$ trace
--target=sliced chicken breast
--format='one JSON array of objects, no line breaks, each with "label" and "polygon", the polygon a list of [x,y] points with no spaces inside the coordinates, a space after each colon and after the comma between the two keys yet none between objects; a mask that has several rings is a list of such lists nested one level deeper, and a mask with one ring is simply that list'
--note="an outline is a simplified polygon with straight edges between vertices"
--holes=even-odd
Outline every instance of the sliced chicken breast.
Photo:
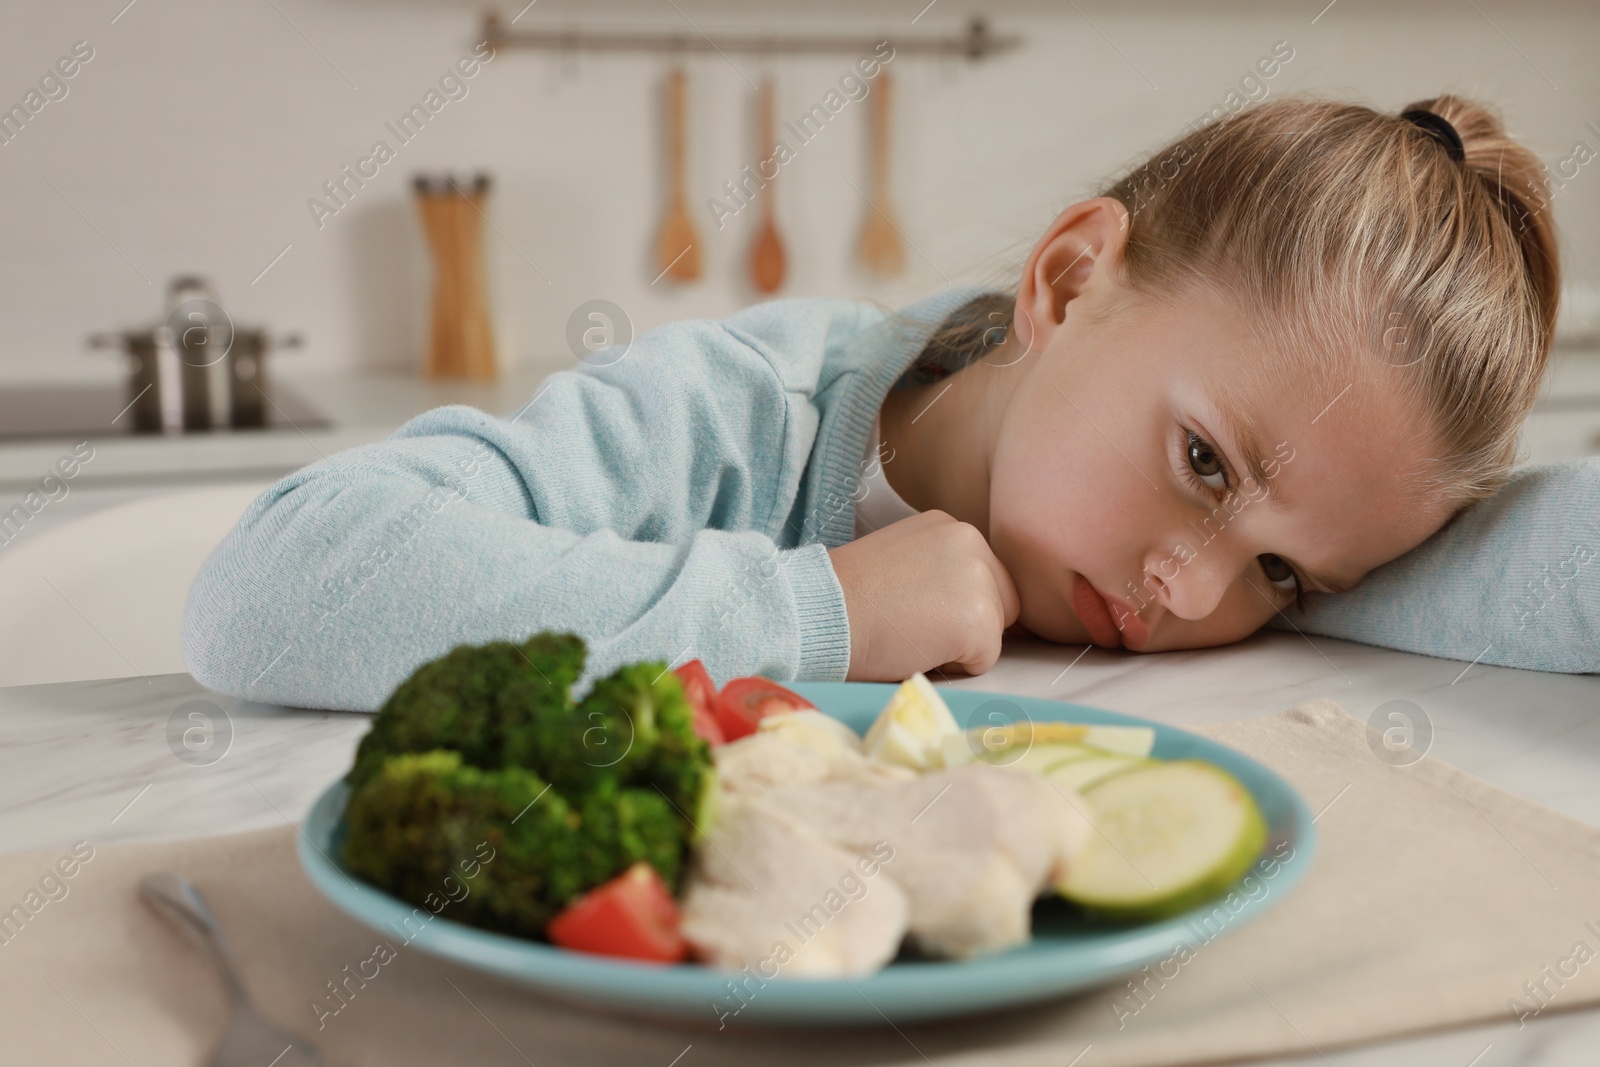
[{"label": "sliced chicken breast", "polygon": [[881,860],[869,849],[861,853],[840,845],[767,805],[726,795],[711,837],[698,848],[682,907],[682,931],[702,959],[730,970],[748,970],[763,980],[782,974],[815,977],[870,974],[885,965],[897,952],[907,930],[909,904],[903,887],[881,873]]},{"label": "sliced chicken breast", "polygon": [[857,853],[885,846],[893,852],[882,869],[905,889],[910,905],[909,932],[921,950],[957,958],[1004,949],[1028,940],[1033,902],[1078,854],[1092,831],[1087,815],[1072,798],[1031,773],[981,764],[971,764],[898,782],[835,781],[769,789],[756,802],[806,826],[828,840]]},{"label": "sliced chicken breast", "polygon": [[1033,773],[979,763],[923,774],[871,760],[815,729],[762,731],[716,749],[720,810],[707,840],[698,847],[684,899],[684,933],[703,960],[734,970],[748,969],[765,979],[781,972],[819,976],[869,974],[892,959],[906,935],[929,954],[960,957],[1002,950],[1029,940],[1032,904],[1073,863],[1093,829],[1077,798]]},{"label": "sliced chicken breast", "polygon": [[917,776],[913,770],[877,762],[848,747],[823,743],[797,733],[762,731],[714,749],[719,788],[724,795],[752,796],[778,786],[801,786],[827,781],[907,781]]}]

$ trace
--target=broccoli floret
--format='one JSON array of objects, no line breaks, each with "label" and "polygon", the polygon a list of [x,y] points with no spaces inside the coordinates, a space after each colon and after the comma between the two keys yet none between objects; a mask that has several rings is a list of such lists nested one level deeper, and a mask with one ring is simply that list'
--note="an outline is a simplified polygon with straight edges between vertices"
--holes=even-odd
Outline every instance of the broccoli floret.
[{"label": "broccoli floret", "polygon": [[577,634],[546,632],[537,633],[520,645],[500,640],[479,646],[463,645],[420,667],[391,693],[358,748],[354,765],[345,780],[356,788],[372,776],[388,755],[447,748],[459,752],[467,764],[490,769],[504,765],[507,740],[526,733],[535,721],[565,719],[571,715],[569,690],[583,671],[587,647]]},{"label": "broccoli floret", "polygon": [[620,788],[608,780],[583,798],[576,810],[534,773],[516,767],[487,771],[464,764],[456,751],[439,750],[393,756],[349,798],[341,859],[349,871],[402,898],[462,922],[531,937],[541,936],[548,919],[587,890],[612,878],[641,859],[655,867],[669,887],[676,887],[683,865],[681,818],[667,800],[654,789]]},{"label": "broccoli floret", "polygon": [[[681,684],[663,661],[646,661],[623,666],[595,682],[569,718],[546,715],[533,724],[532,730],[507,738],[506,761],[533,769],[572,795],[586,793],[605,782],[625,784],[652,780],[651,768],[656,764],[662,742],[670,739],[675,750],[683,747],[682,728],[693,738],[692,713],[683,695]],[[675,803],[678,795],[668,793]]]},{"label": "broccoli floret", "polygon": [[685,843],[694,840],[698,832],[704,832],[711,816],[710,803],[715,797],[715,774],[709,745],[694,729],[694,711],[676,675],[669,672],[662,675],[656,683],[658,742],[642,770],[644,778],[670,801],[681,817]]},{"label": "broccoli floret", "polygon": [[586,888],[608,881],[641,859],[655,867],[669,887],[675,889],[683,866],[682,819],[660,792],[649,788],[623,788],[608,780],[582,798],[580,827],[582,879]]},{"label": "broccoli floret", "polygon": [[552,915],[586,888],[585,847],[579,832],[580,819],[563,798],[532,773],[516,767],[487,772],[464,764],[458,752],[440,750],[389,757],[352,795],[346,809],[342,862],[350,871],[397,896],[458,921],[537,938]]},{"label": "broccoli floret", "polygon": [[[448,899],[451,919],[529,937],[540,937],[548,919],[578,896],[642,860],[651,864],[673,888],[683,870],[686,850],[707,823],[715,786],[709,745],[695,733],[693,712],[677,676],[661,660],[628,664],[596,682],[576,708],[568,695],[585,662],[585,645],[576,635],[544,632],[519,646],[506,641],[460,647],[417,670],[386,702],[360,746],[351,772],[342,858],[350,871],[403,898],[436,911]],[[495,858],[478,869],[473,860],[492,850]]]}]

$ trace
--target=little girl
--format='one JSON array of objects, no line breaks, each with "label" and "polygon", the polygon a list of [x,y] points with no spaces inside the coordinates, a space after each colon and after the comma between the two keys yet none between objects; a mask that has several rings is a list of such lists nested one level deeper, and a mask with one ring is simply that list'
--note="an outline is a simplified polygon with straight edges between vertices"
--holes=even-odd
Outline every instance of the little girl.
[{"label": "little girl", "polygon": [[[1066,208],[1040,236],[1011,292],[954,286],[897,313],[842,298],[787,299],[752,306],[721,321],[672,322],[546,380],[526,406],[505,419],[459,404],[420,414],[383,442],[343,451],[285,477],[253,503],[197,576],[184,616],[184,658],[202,684],[246,698],[309,707],[373,710],[413,668],[459,645],[565,629],[584,636],[591,654],[576,690],[627,661],[702,659],[718,683],[733,678],[899,680],[918,670],[987,671],[1013,626],[1051,640],[1151,651],[1236,642],[1269,622],[1467,659],[1592,670],[1593,633],[1572,640],[1572,593],[1481,656],[1513,619],[1467,603],[1465,630],[1429,617],[1486,580],[1519,576],[1501,557],[1519,546],[1494,493],[1505,482],[1547,359],[1559,291],[1557,252],[1540,165],[1478,104],[1445,95],[1390,116],[1356,104],[1285,98],[1185,133],[1093,197]],[[1518,500],[1540,516],[1573,478],[1595,499],[1591,467],[1523,483]],[[1343,591],[1402,555],[1427,577],[1390,581],[1381,602]],[[1452,566],[1439,567],[1434,533],[1450,524]],[[1323,597],[1356,604],[1319,627]]]}]

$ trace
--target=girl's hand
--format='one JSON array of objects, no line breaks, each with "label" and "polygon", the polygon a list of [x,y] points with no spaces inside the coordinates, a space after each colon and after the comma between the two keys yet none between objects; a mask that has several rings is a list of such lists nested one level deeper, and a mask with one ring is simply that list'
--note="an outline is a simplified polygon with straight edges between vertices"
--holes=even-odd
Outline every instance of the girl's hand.
[{"label": "girl's hand", "polygon": [[929,510],[899,521],[829,551],[830,560],[844,592],[850,628],[851,651],[847,679],[855,681],[900,681],[914,673],[949,666],[979,675],[992,667],[1000,654],[1003,632],[1017,620],[1021,604],[1013,581],[978,529],[939,510]]}]

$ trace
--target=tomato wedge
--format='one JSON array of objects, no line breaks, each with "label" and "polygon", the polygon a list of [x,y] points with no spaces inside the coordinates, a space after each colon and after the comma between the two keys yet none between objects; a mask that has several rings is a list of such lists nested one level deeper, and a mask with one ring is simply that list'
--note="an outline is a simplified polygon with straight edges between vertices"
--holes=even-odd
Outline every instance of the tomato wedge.
[{"label": "tomato wedge", "polygon": [[682,683],[686,696],[694,712],[693,726],[696,733],[712,745],[724,744],[726,737],[716,715],[717,687],[700,659],[694,659],[675,669],[675,673]]},{"label": "tomato wedge", "polygon": [[680,915],[676,902],[655,868],[640,860],[618,876],[578,898],[549,922],[545,932],[552,942],[569,950],[662,963],[678,962],[686,958],[688,946],[679,929]]},{"label": "tomato wedge", "polygon": [[761,719],[770,715],[799,710],[815,710],[815,706],[803,697],[764,677],[752,676],[730,680],[723,688],[717,699],[717,718],[726,739],[732,741],[754,733]]}]

